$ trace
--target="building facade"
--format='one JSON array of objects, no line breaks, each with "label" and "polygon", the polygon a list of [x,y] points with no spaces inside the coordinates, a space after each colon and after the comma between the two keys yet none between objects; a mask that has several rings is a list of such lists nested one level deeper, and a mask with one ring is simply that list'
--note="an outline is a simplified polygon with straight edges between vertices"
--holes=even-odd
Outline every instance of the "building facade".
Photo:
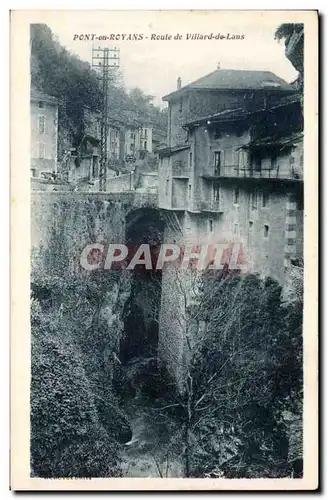
[{"label": "building facade", "polygon": [[[183,88],[179,84],[176,91],[163,98],[168,101],[168,146],[159,149],[159,206],[166,215],[165,243],[175,243],[181,246],[192,246],[223,243],[238,243],[242,253],[241,261],[245,267],[245,271],[272,277],[284,283],[286,268],[301,261],[303,248],[303,122],[300,97],[290,85],[269,72],[225,70],[218,70]],[[173,272],[164,268],[162,279],[162,300],[159,339],[159,355],[176,375],[177,380],[181,377],[181,364],[185,350],[181,320],[186,314],[181,310],[174,325],[172,308],[179,308],[178,291],[173,292],[176,279]],[[168,315],[173,318],[169,325],[164,322]]]},{"label": "building facade", "polygon": [[36,178],[42,178],[57,172],[57,154],[58,132],[58,101],[53,97],[49,96],[37,91],[32,91],[30,105],[31,127],[31,177]]},{"label": "building facade", "polygon": [[95,183],[99,182],[99,169],[100,147],[100,119],[98,114],[91,111],[85,107],[84,112],[84,128],[77,142],[76,147],[68,150],[62,161],[62,171],[67,180],[70,184],[77,185],[86,181]]},{"label": "building facade", "polygon": [[152,153],[153,149],[152,144],[152,127],[146,125],[138,126],[128,125],[125,129],[125,156],[133,155],[137,157],[141,152],[145,152]]},{"label": "building facade", "polygon": [[299,97],[290,86],[271,73],[262,72],[218,70],[197,83],[180,89],[166,97],[169,103],[168,136],[168,147],[160,149],[159,184],[159,207],[175,213],[181,227],[180,238],[187,238],[188,233],[197,244],[216,240],[241,241],[248,270],[263,275],[269,275],[283,282],[284,270],[290,261],[302,260],[303,208],[303,151],[302,114]]}]

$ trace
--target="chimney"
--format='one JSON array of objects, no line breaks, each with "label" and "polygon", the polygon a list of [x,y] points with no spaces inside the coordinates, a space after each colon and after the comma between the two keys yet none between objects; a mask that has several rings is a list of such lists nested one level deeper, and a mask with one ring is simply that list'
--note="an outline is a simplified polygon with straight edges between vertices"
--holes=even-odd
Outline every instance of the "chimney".
[{"label": "chimney", "polygon": [[220,62],[218,62],[217,64],[217,68],[219,71],[220,67]]},{"label": "chimney", "polygon": [[181,77],[178,77],[177,80],[177,90],[180,90],[182,86],[182,82]]}]

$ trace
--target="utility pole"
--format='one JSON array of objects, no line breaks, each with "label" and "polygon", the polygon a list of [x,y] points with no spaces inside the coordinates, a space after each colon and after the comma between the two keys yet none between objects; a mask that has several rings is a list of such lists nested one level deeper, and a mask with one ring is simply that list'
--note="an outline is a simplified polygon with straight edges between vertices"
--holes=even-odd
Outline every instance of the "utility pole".
[{"label": "utility pole", "polygon": [[113,48],[96,48],[92,47],[92,67],[98,71],[100,80],[103,98],[101,118],[101,142],[100,140],[101,152],[99,174],[99,187],[100,191],[106,191],[107,169],[107,156],[108,124],[108,116],[109,112],[108,105],[108,86],[110,74],[110,68],[118,68],[120,64],[120,50],[115,47]]}]

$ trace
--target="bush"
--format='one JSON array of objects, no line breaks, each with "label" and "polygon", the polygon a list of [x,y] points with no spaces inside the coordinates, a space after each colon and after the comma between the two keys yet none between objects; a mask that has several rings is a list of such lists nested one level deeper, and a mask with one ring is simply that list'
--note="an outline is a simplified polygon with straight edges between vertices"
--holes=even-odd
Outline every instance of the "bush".
[{"label": "bush", "polygon": [[[81,476],[90,477],[96,475],[118,475],[120,471],[117,458],[118,445],[114,438],[107,433],[101,424],[99,419],[93,391],[82,364],[81,356],[77,346],[71,343],[68,332],[64,333],[58,326],[54,318],[48,318],[43,323],[39,313],[38,318],[39,326],[32,329],[32,368],[31,391],[31,466],[34,475],[44,477],[61,477]],[[36,308],[34,300],[33,306],[34,312]],[[104,457],[109,458],[104,462]]]}]

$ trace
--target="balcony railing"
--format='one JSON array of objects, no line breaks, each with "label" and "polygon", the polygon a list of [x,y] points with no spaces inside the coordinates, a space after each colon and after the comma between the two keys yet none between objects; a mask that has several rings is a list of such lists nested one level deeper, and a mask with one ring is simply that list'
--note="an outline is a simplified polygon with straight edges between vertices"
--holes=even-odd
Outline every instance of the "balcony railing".
[{"label": "balcony railing", "polygon": [[220,177],[260,179],[287,180],[303,180],[303,166],[301,163],[298,165],[285,165],[281,166],[278,164],[277,166],[270,168],[256,168],[249,165],[243,166],[235,165],[207,166],[202,169],[202,177],[207,178],[220,178]]},{"label": "balcony railing", "polygon": [[197,208],[199,211],[206,212],[221,213],[225,210],[223,206],[222,201],[218,200],[209,200],[207,201],[202,201],[197,204]]}]

